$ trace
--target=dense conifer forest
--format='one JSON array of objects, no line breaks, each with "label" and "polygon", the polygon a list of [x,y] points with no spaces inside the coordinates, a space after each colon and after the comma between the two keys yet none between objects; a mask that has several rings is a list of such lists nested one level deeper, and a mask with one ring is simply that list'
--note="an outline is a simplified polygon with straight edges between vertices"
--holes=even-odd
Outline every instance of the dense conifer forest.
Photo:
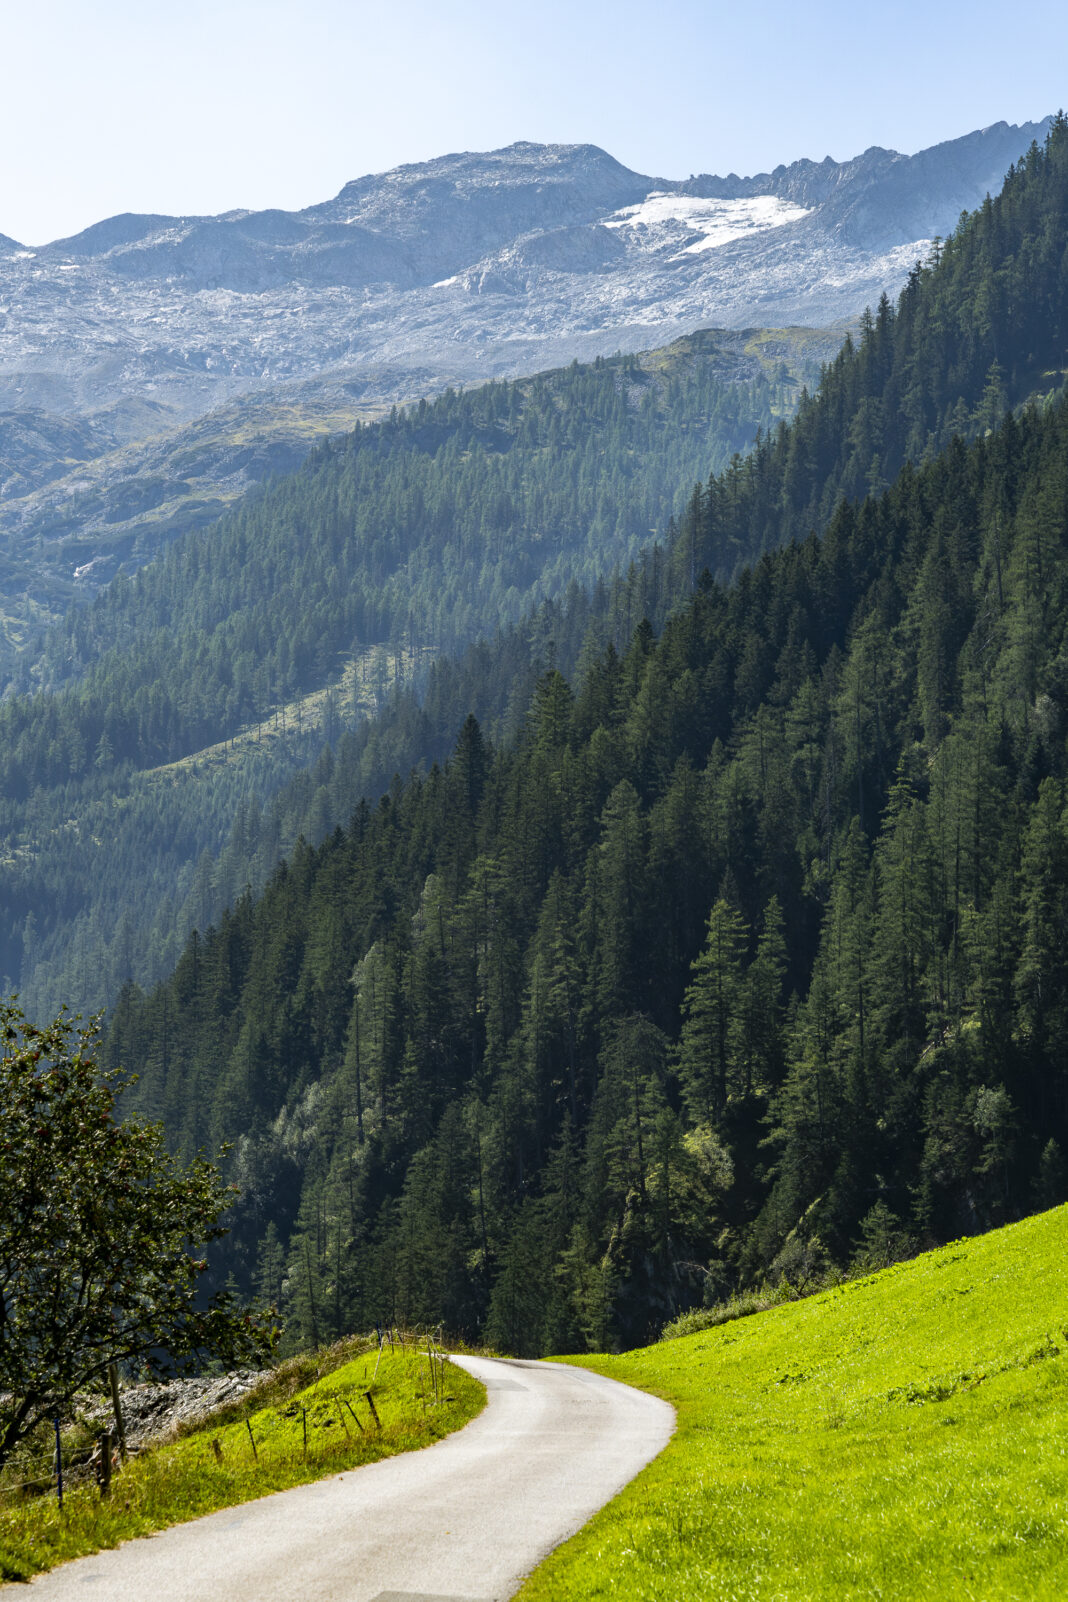
[{"label": "dense conifer forest", "polygon": [[[781,360],[748,394],[724,384],[720,335],[699,335],[638,366],[629,358],[446,400],[333,448],[265,499],[264,564],[256,507],[174,550],[164,564],[75,617],[38,652],[39,672],[56,693],[10,699],[0,709],[6,759],[0,808],[0,892],[7,910],[0,966],[36,1009],[64,999],[88,1008],[113,999],[127,976],[144,983],[169,971],[192,927],[204,928],[248,885],[255,888],[301,833],[314,842],[349,816],[358,795],[378,796],[396,773],[444,757],[467,710],[474,710],[495,739],[510,738],[521,720],[532,675],[550,661],[573,673],[587,637],[622,648],[643,616],[659,630],[705,569],[727,579],[761,551],[822,528],[840,500],[882,488],[901,462],[926,460],[950,439],[984,432],[1004,407],[1059,389],[1067,344],[1062,261],[1066,209],[1059,123],[1049,155],[1036,150],[1011,173],[1004,193],[975,213],[913,273],[896,310],[883,303],[827,369],[792,427],[765,426],[756,450],[691,494],[689,486],[772,411],[790,411],[804,361],[781,337],[775,347]],[[512,628],[490,653],[440,658],[426,691],[389,693],[414,635],[399,570],[381,575],[396,636],[378,641],[379,716],[366,725],[337,680],[320,721],[301,722],[302,697],[370,637],[347,637],[352,601],[337,575],[365,598],[376,593],[344,517],[370,515],[352,500],[353,455],[377,488],[391,485],[379,554],[415,549],[426,595],[465,572],[475,601],[535,550],[586,575],[652,535],[652,505],[685,507],[663,543],[648,550],[614,582],[583,594],[576,582]],[[286,720],[275,694],[291,695],[287,738],[225,761],[182,762],[213,735],[234,736],[233,718],[256,718],[255,733]],[[508,504],[481,491],[516,479],[521,460],[520,559],[503,549],[497,516]],[[434,506],[454,509],[461,538],[453,547],[444,524],[422,529],[429,485]],[[563,545],[544,537],[539,509],[551,503],[564,521]],[[586,540],[580,506],[603,537],[613,507],[617,542]],[[301,634],[304,602],[321,631]],[[178,756],[178,765],[155,774],[153,764]],[[310,513],[327,511],[325,531]]]},{"label": "dense conifer forest", "polygon": [[676,1312],[767,1274],[803,1281],[831,1262],[869,1261],[991,1225],[1067,1196],[1068,1088],[1061,1043],[1068,1020],[1068,762],[1068,405],[1060,396],[1068,334],[1068,128],[1062,118],[1007,182],[850,341],[796,419],[694,494],[666,544],[592,598],[577,598],[438,674],[423,710],[399,697],[380,737],[397,752],[454,714],[451,756],[353,812],[318,848],[301,844],[258,898],[245,894],[210,930],[193,934],[171,978],[148,994],[128,986],[112,1016],[107,1052],[142,1074],[138,1096],[184,1150],[234,1138],[233,1175],[244,1193],[224,1270],[247,1292],[283,1302],[296,1343],[382,1319],[432,1320],[524,1353],[644,1341]]},{"label": "dense conifer forest", "polygon": [[[321,447],[306,465],[209,530],[188,537],[131,579],[122,578],[28,651],[0,709],[0,968],[34,1008],[108,1003],[128,976],[147,982],[170,970],[191,928],[208,922],[249,883],[257,887],[303,829],[317,839],[331,822],[307,797],[322,788],[324,742],[351,777],[351,734],[400,681],[412,682],[431,657],[507,627],[547,596],[597,579],[650,543],[711,463],[723,466],[781,411],[792,411],[823,335],[779,337],[774,359],[744,353],[739,336],[698,334],[645,357],[617,358],[425,402]],[[214,744],[229,747],[242,729],[245,740],[198,763],[186,760]],[[376,795],[395,769],[364,775]],[[271,806],[290,775],[295,787]]]}]

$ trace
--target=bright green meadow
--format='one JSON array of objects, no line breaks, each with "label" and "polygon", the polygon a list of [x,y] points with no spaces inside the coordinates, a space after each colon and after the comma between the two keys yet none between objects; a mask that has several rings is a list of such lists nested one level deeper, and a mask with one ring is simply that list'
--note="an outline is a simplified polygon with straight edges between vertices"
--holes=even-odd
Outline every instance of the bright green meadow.
[{"label": "bright green meadow", "polygon": [[103,1501],[95,1484],[84,1480],[68,1489],[61,1514],[53,1493],[18,1498],[0,1488],[0,1580],[22,1580],[55,1564],[229,1506],[429,1444],[467,1423],[485,1404],[485,1388],[461,1369],[435,1359],[433,1376],[425,1347],[399,1345],[395,1350],[365,1352],[298,1389],[317,1359],[295,1359],[240,1403],[231,1406],[178,1439],[143,1452],[114,1477],[110,1499]]},{"label": "bright green meadow", "polygon": [[574,1360],[670,1400],[678,1410],[678,1431],[664,1453],[607,1508],[537,1570],[519,1594],[522,1602],[715,1598],[717,1602],[847,1599],[1041,1602],[1068,1597],[1068,1208],[1063,1207],[982,1237],[967,1239],[817,1296],[624,1355]]}]

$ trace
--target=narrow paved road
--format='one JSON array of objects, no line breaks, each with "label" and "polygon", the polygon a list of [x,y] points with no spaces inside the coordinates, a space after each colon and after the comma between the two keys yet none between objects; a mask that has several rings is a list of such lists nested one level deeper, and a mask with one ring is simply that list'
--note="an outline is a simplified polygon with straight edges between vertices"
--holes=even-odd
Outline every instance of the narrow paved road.
[{"label": "narrow paved road", "polygon": [[474,1423],[430,1448],[389,1459],[216,1514],[66,1565],[31,1582],[27,1602],[81,1602],[95,1596],[102,1602],[504,1602],[545,1554],[573,1533],[664,1447],[674,1428],[674,1412],[666,1403],[590,1372],[561,1365],[455,1358],[488,1387],[490,1403]]}]

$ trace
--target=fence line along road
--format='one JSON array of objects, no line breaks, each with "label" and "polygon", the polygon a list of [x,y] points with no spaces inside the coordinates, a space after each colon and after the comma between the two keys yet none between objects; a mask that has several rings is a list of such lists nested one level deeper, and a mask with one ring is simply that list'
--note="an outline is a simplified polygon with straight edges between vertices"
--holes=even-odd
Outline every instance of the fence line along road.
[{"label": "fence line along road", "polygon": [[674,1428],[674,1412],[667,1403],[588,1371],[558,1364],[462,1357],[453,1359],[486,1385],[490,1402],[477,1420],[430,1448],[400,1455],[221,1512],[59,1567],[31,1582],[28,1602],[82,1602],[92,1595],[110,1602],[503,1602],[547,1553],[572,1534],[662,1450]]}]

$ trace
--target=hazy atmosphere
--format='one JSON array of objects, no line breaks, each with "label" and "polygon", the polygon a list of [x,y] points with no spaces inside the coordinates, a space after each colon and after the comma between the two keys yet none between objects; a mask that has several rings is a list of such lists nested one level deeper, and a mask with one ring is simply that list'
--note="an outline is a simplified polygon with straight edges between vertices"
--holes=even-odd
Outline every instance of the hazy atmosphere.
[{"label": "hazy atmosphere", "polygon": [[0,129],[7,158],[0,193],[0,233],[32,245],[59,238],[118,212],[213,213],[231,208],[300,207],[325,198],[353,177],[456,150],[486,150],[518,140],[597,143],[637,171],[674,178],[696,171],[751,173],[805,156],[843,160],[876,143],[908,153],[995,121],[1039,120],[1061,104],[1068,18],[1057,0],[1029,6],[1027,29],[1011,27],[1001,4],[907,3],[889,11],[831,0],[803,7],[777,0],[754,11],[721,3],[668,0],[655,12],[640,4],[562,4],[488,11],[468,0],[416,0],[401,10],[329,0],[311,9],[283,0],[198,0],[147,7],[129,0],[47,0],[36,7],[7,7]]}]

